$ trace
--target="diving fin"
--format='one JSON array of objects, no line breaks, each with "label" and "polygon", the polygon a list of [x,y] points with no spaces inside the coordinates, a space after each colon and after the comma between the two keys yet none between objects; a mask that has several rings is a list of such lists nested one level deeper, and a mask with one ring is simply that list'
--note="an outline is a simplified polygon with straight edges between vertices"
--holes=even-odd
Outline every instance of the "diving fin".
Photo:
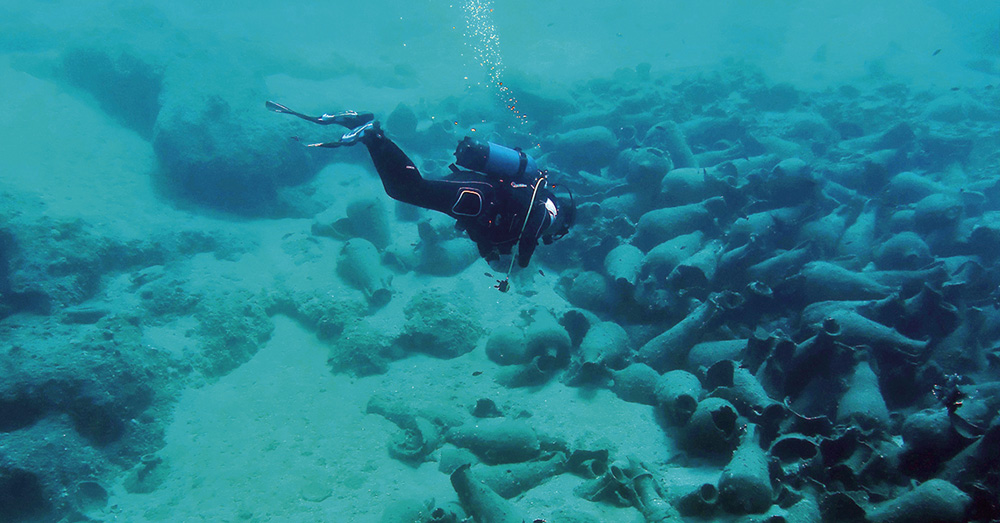
[{"label": "diving fin", "polygon": [[349,129],[354,129],[371,121],[374,119],[374,114],[369,112],[346,111],[332,114],[326,113],[318,117],[306,115],[292,110],[285,106],[272,101],[266,101],[266,107],[275,112],[292,115],[316,124],[325,125],[335,124],[343,126]]},{"label": "diving fin", "polygon": [[370,121],[353,129],[344,135],[337,141],[309,144],[306,146],[312,147],[335,148],[345,146],[350,146],[359,142],[367,131],[373,130],[377,133],[380,129],[379,123],[374,121]]}]

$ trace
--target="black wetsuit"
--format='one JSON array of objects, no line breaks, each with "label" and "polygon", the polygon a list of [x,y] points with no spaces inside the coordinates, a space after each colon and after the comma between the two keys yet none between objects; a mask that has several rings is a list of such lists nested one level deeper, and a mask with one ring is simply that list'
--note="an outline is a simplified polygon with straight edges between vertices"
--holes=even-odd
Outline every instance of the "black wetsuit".
[{"label": "black wetsuit", "polygon": [[541,173],[529,173],[517,180],[501,179],[470,171],[458,171],[443,179],[434,180],[423,178],[414,164],[399,147],[378,130],[364,135],[361,141],[366,145],[388,196],[396,200],[447,214],[455,219],[477,245],[482,256],[488,260],[497,258],[499,254],[511,254],[514,243],[518,243],[518,265],[526,267],[542,234],[551,222],[552,218],[545,208],[545,201],[556,197],[547,189],[539,186],[528,224],[524,227],[524,217],[528,210],[534,188]]}]

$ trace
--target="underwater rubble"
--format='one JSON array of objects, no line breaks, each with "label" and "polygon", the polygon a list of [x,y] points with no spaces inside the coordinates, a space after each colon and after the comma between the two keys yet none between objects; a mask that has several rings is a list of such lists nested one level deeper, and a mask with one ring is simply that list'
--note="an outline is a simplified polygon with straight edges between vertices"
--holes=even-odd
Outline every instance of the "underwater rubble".
[{"label": "underwater rubble", "polygon": [[[551,92],[523,87],[528,123],[510,130],[489,96],[395,109],[385,127],[430,167],[459,136],[428,114],[455,114],[453,121],[526,147],[555,181],[573,187],[579,216],[573,233],[535,256],[558,280],[559,304],[533,302],[532,269],[512,276],[523,307],[509,324],[485,321],[470,298],[437,291],[403,293],[396,282],[404,276],[451,277],[478,261],[477,249],[447,220],[392,208],[381,198],[358,197],[340,213],[315,213],[279,202],[279,190],[316,174],[315,160],[284,139],[285,123],[231,117],[240,140],[216,116],[233,112],[230,102],[198,91],[170,96],[170,71],[83,50],[68,54],[64,66],[75,85],[100,92],[100,75],[135,85],[123,122],[149,138],[178,200],[252,216],[311,215],[309,235],[288,237],[288,249],[333,254],[323,267],[340,280],[336,293],[304,290],[300,282],[280,282],[267,290],[195,285],[176,265],[200,253],[231,260],[250,248],[215,234],[186,231],[142,243],[125,243],[93,233],[85,223],[25,223],[5,214],[0,222],[0,317],[5,320],[0,390],[0,522],[54,513],[82,517],[108,501],[103,481],[116,466],[129,493],[154,491],[166,467],[155,454],[170,399],[183,384],[215,380],[249,360],[271,334],[273,314],[290,315],[330,345],[330,371],[360,377],[381,374],[412,353],[450,360],[482,349],[498,384],[544,394],[547,386],[610,391],[623,402],[645,405],[680,452],[665,462],[644,461],[628,448],[583,446],[534,424],[530,412],[500,407],[498,398],[464,397],[465,411],[375,393],[365,407],[398,427],[387,454],[415,468],[430,461],[449,478],[456,497],[439,503],[405,499],[386,507],[382,522],[522,522],[537,518],[519,499],[547,482],[568,479],[549,521],[600,521],[588,505],[614,506],[633,521],[789,521],[955,522],[1000,520],[1000,95],[992,91],[928,93],[893,84],[866,91],[847,86],[811,93],[771,82],[741,63],[685,77],[658,76],[641,66]],[[197,350],[167,355],[141,342],[141,332],[187,318]],[[38,442],[55,433],[66,434],[58,461]],[[125,306],[101,308],[89,304],[114,293],[133,298]],[[225,159],[202,157],[193,143],[217,145]],[[712,470],[710,481],[688,482],[687,469]],[[400,328],[388,329],[379,313],[392,309]],[[52,351],[40,358],[30,348],[39,340]],[[282,144],[263,157],[253,155],[264,144]],[[51,323],[23,318],[52,315]]]},{"label": "underwater rubble", "polygon": [[[254,296],[196,289],[164,268],[206,252],[224,258],[243,249],[241,240],[228,241],[226,233],[181,229],[156,233],[139,242],[106,235],[86,220],[39,219],[4,208],[0,231],[0,355],[0,521],[46,521],[98,512],[108,503],[110,480],[134,464],[140,469],[156,459],[153,452],[162,446],[163,429],[179,390],[195,381],[219,376],[247,361],[270,331],[270,321],[262,309],[254,310]],[[152,346],[144,336],[146,330],[183,316],[194,316],[200,347],[183,358]]]},{"label": "underwater rubble", "polygon": [[[787,85],[769,85],[752,71],[735,68],[671,83],[629,68],[574,88],[572,109],[531,132],[541,145],[531,150],[549,170],[550,179],[573,186],[580,216],[576,231],[559,246],[538,252],[546,264],[560,268],[560,289],[571,308],[530,311],[519,324],[496,326],[488,335],[485,354],[498,365],[497,380],[508,387],[542,387],[553,381],[583,389],[608,388],[623,400],[652,406],[665,434],[684,451],[669,463],[644,463],[620,449],[582,449],[532,432],[530,421],[491,413],[461,422],[419,413],[393,418],[375,397],[368,409],[396,422],[412,452],[398,459],[427,461],[439,447],[441,470],[449,475],[463,509],[424,507],[399,515],[387,513],[383,521],[529,521],[522,508],[508,500],[553,476],[570,473],[581,480],[573,495],[593,502],[635,507],[644,521],[993,521],[1000,517],[999,397],[1000,343],[1000,156],[995,148],[1000,130],[1000,98],[990,90],[932,95],[892,84],[866,93],[850,87],[805,93]],[[717,468],[713,482],[685,485],[672,481],[685,466]],[[563,515],[558,521],[596,521],[593,517]]]}]

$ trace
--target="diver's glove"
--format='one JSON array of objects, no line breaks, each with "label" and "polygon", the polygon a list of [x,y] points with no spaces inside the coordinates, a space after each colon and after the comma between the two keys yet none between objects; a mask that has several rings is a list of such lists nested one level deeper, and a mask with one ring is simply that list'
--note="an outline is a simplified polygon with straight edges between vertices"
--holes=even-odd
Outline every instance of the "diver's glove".
[{"label": "diver's glove", "polygon": [[359,142],[366,133],[371,132],[380,132],[380,124],[376,121],[370,121],[353,129],[344,135],[337,141],[309,144],[308,147],[316,147],[335,148],[345,146],[351,146]]}]

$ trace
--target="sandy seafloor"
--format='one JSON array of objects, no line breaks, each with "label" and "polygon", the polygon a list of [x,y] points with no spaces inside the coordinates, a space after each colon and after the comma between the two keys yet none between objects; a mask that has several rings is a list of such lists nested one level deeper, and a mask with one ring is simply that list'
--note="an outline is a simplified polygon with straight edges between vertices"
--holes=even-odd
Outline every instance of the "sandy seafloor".
[{"label": "sandy seafloor", "polygon": [[[998,441],[996,382],[1000,381],[1000,189],[1000,10],[988,2],[797,3],[641,2],[621,6],[597,2],[370,2],[363,5],[216,5],[54,1],[0,6],[0,522],[13,521],[431,521],[430,510],[391,517],[409,503],[466,514],[441,463],[450,427],[476,427],[471,410],[479,399],[491,399],[506,419],[528,424],[542,442],[536,454],[607,450],[618,486],[583,500],[588,471],[563,470],[509,501],[530,521],[669,521],[643,494],[643,477],[656,479],[656,494],[675,506],[693,488],[742,471],[733,499],[697,510],[681,505],[683,521],[819,521],[860,520],[990,521],[999,518],[1000,468],[990,446]],[[311,114],[348,108],[374,111],[427,175],[442,175],[455,143],[466,134],[521,146],[579,190],[582,219],[572,235],[540,250],[505,295],[492,286],[503,270],[487,265],[449,224],[434,217],[431,237],[417,231],[429,213],[408,214],[389,201],[362,150],[306,150],[288,136],[332,140],[338,132],[267,112],[267,98]],[[752,281],[771,286],[785,302],[708,316],[678,343],[753,338],[771,350],[757,385],[712,391],[706,366],[665,363],[643,351],[700,304],[734,299]],[[706,387],[695,399],[728,397],[742,424],[764,427],[764,445],[745,444],[730,463],[741,433],[733,427],[721,452],[679,444],[685,425],[665,419],[655,375],[689,369]],[[683,201],[659,195],[666,173],[628,155],[656,145],[680,168],[684,151],[714,176],[724,162],[740,166],[723,212],[670,218],[656,233],[634,232],[646,212],[720,196],[711,192]],[[348,239],[380,233],[331,231],[356,200],[379,201],[391,236],[368,263],[391,280],[389,304],[371,307],[356,282],[337,272]],[[512,367],[491,361],[485,346],[499,327],[512,327],[570,354],[532,386],[508,386]],[[718,246],[710,272],[750,241],[752,232],[767,252],[687,289],[668,273],[684,259],[678,252]],[[824,327],[801,318],[804,307],[822,301],[843,325],[837,356],[804,365],[781,350],[808,345]],[[602,321],[617,322],[628,336],[623,362],[580,353],[581,322],[592,328]],[[418,423],[429,445],[417,464],[396,459],[387,450],[410,422]],[[613,247],[641,245],[639,272],[624,286],[604,259]],[[652,385],[645,370],[584,386],[568,383],[585,361],[615,375],[628,364],[654,366]],[[367,411],[371,397],[389,398],[410,416],[401,422]],[[807,267],[824,260],[864,280],[828,282]],[[642,137],[662,121],[674,121],[689,143]],[[769,446],[780,435],[808,440],[803,456],[789,457]],[[939,503],[923,506],[904,496],[922,484],[933,486]],[[816,387],[796,388],[773,370],[794,367]],[[772,491],[764,509],[752,509],[761,472]],[[895,255],[881,246],[905,231],[908,251]],[[749,350],[731,354],[737,368],[760,368]],[[515,97],[526,123],[516,121],[502,99]],[[651,257],[652,247],[681,236],[687,239]],[[761,412],[786,401],[780,422]],[[480,521],[512,521],[480,507]],[[831,419],[821,429],[796,417]],[[532,332],[553,317],[563,326]],[[422,261],[443,242],[443,258]],[[846,400],[853,385],[870,396]],[[962,412],[948,390],[968,398]],[[779,256],[778,268],[755,265]]]}]

